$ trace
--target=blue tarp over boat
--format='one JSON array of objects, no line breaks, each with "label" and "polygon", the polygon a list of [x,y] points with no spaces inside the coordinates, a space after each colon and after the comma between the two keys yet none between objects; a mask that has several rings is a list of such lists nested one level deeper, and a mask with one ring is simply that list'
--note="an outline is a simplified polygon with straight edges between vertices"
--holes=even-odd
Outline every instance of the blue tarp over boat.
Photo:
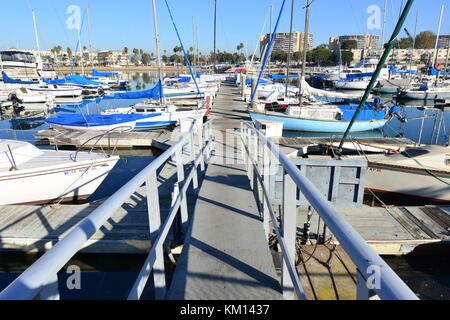
[{"label": "blue tarp over boat", "polygon": [[67,84],[71,84],[83,86],[98,86],[103,85],[99,82],[90,80],[89,78],[78,75],[70,75],[66,77],[61,79],[55,80],[49,80],[44,78],[42,79],[45,83],[50,84],[60,84],[62,85]]},{"label": "blue tarp over boat", "polygon": [[101,77],[116,76],[120,74],[116,72],[102,72],[95,70],[97,69],[92,69],[92,75],[95,77]]},{"label": "blue tarp over boat", "polygon": [[104,98],[115,99],[158,99],[163,96],[163,88],[160,80],[158,82],[155,87],[151,89],[138,91],[128,92],[116,93],[111,97],[106,97]]},{"label": "blue tarp over boat", "polygon": [[287,76],[285,75],[281,75],[270,73],[269,77],[274,80],[290,78],[297,78],[300,76],[297,74]]},{"label": "blue tarp over boat", "polygon": [[[261,77],[261,78],[259,82],[261,84],[268,83],[268,79],[267,78]],[[250,85],[252,84],[252,80],[251,78],[247,78],[246,81],[246,85]]]},{"label": "blue tarp over boat", "polygon": [[7,84],[39,84],[39,82],[28,81],[16,80],[9,77],[7,75],[3,70],[2,73],[3,82]]},{"label": "blue tarp over boat", "polygon": [[351,73],[346,75],[346,79],[358,79],[366,77],[372,77],[373,75],[373,73]]},{"label": "blue tarp over boat", "polygon": [[124,124],[135,121],[143,119],[156,117],[161,115],[161,113],[155,113],[153,114],[110,114],[106,115],[98,114],[87,115],[79,114],[59,114],[55,117],[48,118],[46,122],[50,124],[54,124],[62,126],[85,127],[94,127],[114,125],[120,124]]},{"label": "blue tarp over boat", "polygon": [[[438,69],[437,69],[434,67],[432,67],[430,71],[430,75],[435,76],[438,74]],[[450,73],[448,72],[443,72],[439,71],[439,75],[449,75]]]},{"label": "blue tarp over boat", "polygon": [[[371,106],[363,106],[356,120],[357,121],[383,120],[385,119],[386,113],[385,109],[378,110],[374,110]],[[343,111],[342,120],[347,121],[351,121],[357,109],[356,105],[352,106],[337,106]],[[390,112],[393,113],[401,109],[397,106],[390,107]]]},{"label": "blue tarp over boat", "polygon": [[398,70],[393,66],[389,66],[388,69],[393,73],[398,73],[417,74],[417,72],[413,70]]}]

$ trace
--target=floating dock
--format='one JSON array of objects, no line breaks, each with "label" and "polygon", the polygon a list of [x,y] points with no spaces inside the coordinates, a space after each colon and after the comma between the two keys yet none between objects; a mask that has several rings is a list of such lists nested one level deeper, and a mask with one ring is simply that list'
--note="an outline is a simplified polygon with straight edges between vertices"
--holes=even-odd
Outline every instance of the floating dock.
[{"label": "floating dock", "polygon": [[101,133],[89,132],[82,132],[70,130],[58,130],[48,129],[37,132],[34,136],[42,141],[38,141],[37,145],[47,145],[56,146],[60,148],[76,148],[89,149],[93,147],[111,149],[115,148],[119,149],[148,148],[152,147],[164,150],[180,139],[181,134],[177,131],[161,130],[157,130],[146,132],[128,132],[114,133],[109,136],[105,135],[101,137]]}]

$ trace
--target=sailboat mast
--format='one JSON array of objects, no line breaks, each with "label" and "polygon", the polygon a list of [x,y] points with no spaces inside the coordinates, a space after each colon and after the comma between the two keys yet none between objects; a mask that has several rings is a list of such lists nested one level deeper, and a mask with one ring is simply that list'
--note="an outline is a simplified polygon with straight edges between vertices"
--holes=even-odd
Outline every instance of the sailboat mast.
[{"label": "sailboat mast", "polygon": [[214,68],[213,66],[214,73],[217,73],[216,64],[216,34],[217,10],[217,0],[214,0],[215,3],[214,8],[214,41],[213,58],[213,62]]},{"label": "sailboat mast", "polygon": [[410,65],[409,69],[411,70],[412,69],[412,65],[414,57],[415,46],[417,30],[418,20],[418,9],[416,12],[416,19],[415,23],[414,36],[413,41],[412,48],[411,52]]},{"label": "sailboat mast", "polygon": [[439,21],[437,33],[435,44],[435,49],[434,47],[435,53],[434,58],[433,65],[437,62],[438,54],[438,41],[439,39],[441,26],[443,14],[444,9],[444,5],[442,5],[441,8],[440,16]]},{"label": "sailboat mast", "polygon": [[[160,44],[158,26],[157,13],[156,4],[156,0],[152,0],[153,8],[153,18],[154,24],[155,36],[156,48],[157,60],[158,78],[161,83],[161,87],[162,85],[161,62],[160,48]],[[162,100],[163,98],[161,94],[160,95],[160,102],[162,105]]]},{"label": "sailboat mast", "polygon": [[382,33],[381,46],[383,49],[385,38],[385,30],[386,22],[387,4],[387,0],[384,0],[383,17]]},{"label": "sailboat mast", "polygon": [[[32,10],[32,15],[34,28],[36,44],[38,53],[39,60],[41,60],[40,46],[39,41],[38,33],[37,29],[37,25],[36,21],[35,12],[36,11]],[[41,61],[40,61],[41,63],[43,62]]]},{"label": "sailboat mast", "polygon": [[78,40],[81,54],[80,61],[81,61],[82,75],[85,75],[84,67],[83,56],[83,49],[81,41],[81,26],[79,26],[78,31]]},{"label": "sailboat mast", "polygon": [[94,66],[92,56],[92,43],[91,32],[91,28],[89,16],[89,10],[90,6],[89,3],[86,7],[86,14],[88,25],[89,43],[89,58],[91,63],[92,69]]},{"label": "sailboat mast", "polygon": [[[272,39],[272,31],[273,7],[271,4],[269,8],[269,13],[270,21],[269,26],[270,34],[269,39]],[[269,54],[267,64],[267,69],[269,75],[271,71],[270,68],[271,52],[269,52]]]},{"label": "sailboat mast", "polygon": [[196,54],[195,55],[196,48],[195,31],[195,18],[196,17],[192,16],[192,28],[193,42],[192,46],[193,50],[193,62],[195,67],[196,65],[196,58],[195,60]]},{"label": "sailboat mast", "polygon": [[309,33],[309,22],[310,10],[311,0],[307,0],[306,10],[305,17],[305,25],[303,37],[303,41],[302,64],[301,77],[299,77],[299,105],[301,108],[302,104],[302,82],[305,77],[306,58],[307,54],[308,35]]},{"label": "sailboat mast", "polygon": [[288,84],[290,69],[291,54],[292,46],[292,32],[293,24],[294,4],[294,0],[292,0],[291,3],[291,9],[290,24],[289,43],[287,58],[286,78],[285,81],[285,95],[287,98],[288,92]]}]

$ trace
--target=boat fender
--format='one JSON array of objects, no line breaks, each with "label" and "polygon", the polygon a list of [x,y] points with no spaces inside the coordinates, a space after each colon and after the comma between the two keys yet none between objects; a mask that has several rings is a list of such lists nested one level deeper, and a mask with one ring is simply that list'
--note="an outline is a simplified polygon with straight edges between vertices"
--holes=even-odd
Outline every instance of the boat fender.
[{"label": "boat fender", "polygon": [[400,153],[400,149],[395,150],[393,149],[389,149],[388,151],[387,149],[387,154],[395,154]]}]

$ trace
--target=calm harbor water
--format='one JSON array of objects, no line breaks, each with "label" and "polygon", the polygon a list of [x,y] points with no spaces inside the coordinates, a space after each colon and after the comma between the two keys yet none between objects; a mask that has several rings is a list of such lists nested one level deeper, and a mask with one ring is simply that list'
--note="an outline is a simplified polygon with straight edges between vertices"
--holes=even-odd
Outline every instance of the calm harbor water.
[{"label": "calm harbor water", "polygon": [[[67,290],[65,284],[68,275],[63,270],[59,276],[61,297],[67,299],[123,299],[134,281],[145,258],[143,255],[127,255],[123,256],[108,254],[78,254],[68,264],[78,264],[82,270],[83,290]],[[391,120],[383,129],[370,132],[352,134],[353,137],[405,137],[415,141],[419,141],[424,144],[444,143],[448,141],[450,118],[450,112],[432,108],[408,101],[401,111],[402,116],[409,120],[405,124],[396,119]],[[437,254],[425,257],[420,256],[396,257],[383,257],[389,263],[422,299],[450,299],[450,254]],[[113,170],[96,192],[91,196],[90,200],[98,200],[109,196],[154,159],[153,155],[150,150],[140,150],[138,154],[121,155],[121,159]],[[37,139],[33,135],[38,131],[48,128],[42,115],[28,119],[18,120],[4,118],[0,119],[0,139],[18,139],[35,143]],[[33,254],[0,253],[0,290],[7,286],[17,275],[40,256]],[[86,101],[78,105],[66,104],[57,105],[55,112],[92,114],[110,108],[125,107],[136,103],[140,100],[97,99],[92,101]],[[156,82],[156,74],[150,73],[130,73],[123,76],[130,80],[131,90],[150,89]],[[325,136],[320,134],[313,134],[285,132],[284,136]],[[390,98],[383,98],[387,102]]]}]

